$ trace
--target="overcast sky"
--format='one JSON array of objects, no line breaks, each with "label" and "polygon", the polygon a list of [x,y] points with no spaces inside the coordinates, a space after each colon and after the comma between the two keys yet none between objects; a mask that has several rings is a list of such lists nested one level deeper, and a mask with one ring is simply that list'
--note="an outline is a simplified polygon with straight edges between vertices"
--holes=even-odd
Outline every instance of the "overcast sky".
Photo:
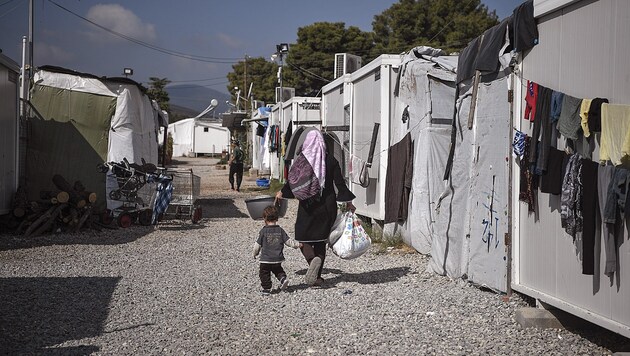
[{"label": "overcast sky", "polygon": [[[133,79],[146,85],[149,77],[169,78],[175,84],[199,84],[227,93],[226,74],[231,71],[231,65],[247,56],[269,58],[277,44],[295,42],[298,28],[317,22],[344,22],[347,26],[356,26],[365,31],[372,31],[372,19],[397,1],[390,0],[322,0],[314,1],[292,0],[231,0],[223,1],[201,0],[144,0],[122,1],[92,0],[34,0],[35,7],[34,40],[35,65],[55,65],[100,76],[120,76],[126,66],[134,69]],[[29,0],[0,0],[0,48],[4,54],[20,64],[22,36],[28,35],[28,16]],[[496,10],[500,20],[506,17],[524,0],[482,0],[492,10]],[[132,42],[96,26],[93,23],[128,37]],[[199,60],[188,59],[192,55]]]}]

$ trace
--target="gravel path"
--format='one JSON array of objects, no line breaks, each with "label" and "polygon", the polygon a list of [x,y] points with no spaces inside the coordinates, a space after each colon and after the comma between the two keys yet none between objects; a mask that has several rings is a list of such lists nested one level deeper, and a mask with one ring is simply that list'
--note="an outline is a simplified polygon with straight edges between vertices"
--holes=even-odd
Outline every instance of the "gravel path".
[{"label": "gravel path", "polygon": [[[199,226],[187,221],[169,221],[155,229],[141,226],[109,231],[54,235],[26,240],[20,237],[0,236],[0,354],[23,354],[79,355],[92,353],[112,355],[177,354],[261,355],[276,354],[354,355],[493,354],[547,355],[608,354],[611,347],[626,339],[601,331],[578,335],[565,330],[521,329],[514,320],[515,310],[527,304],[516,295],[507,303],[500,296],[426,271],[428,258],[418,254],[395,251],[379,254],[376,249],[355,260],[345,262],[330,253],[325,263],[325,288],[308,288],[303,282],[306,265],[299,251],[286,248],[284,265],[291,283],[287,291],[265,296],[259,294],[258,266],[251,256],[252,244],[262,224],[249,218],[243,198],[257,196],[252,179],[246,180],[241,194],[227,190],[226,171],[211,168],[206,161],[193,160],[188,164],[202,177],[204,218]],[[297,204],[291,200],[288,215],[279,222],[292,235]]]}]

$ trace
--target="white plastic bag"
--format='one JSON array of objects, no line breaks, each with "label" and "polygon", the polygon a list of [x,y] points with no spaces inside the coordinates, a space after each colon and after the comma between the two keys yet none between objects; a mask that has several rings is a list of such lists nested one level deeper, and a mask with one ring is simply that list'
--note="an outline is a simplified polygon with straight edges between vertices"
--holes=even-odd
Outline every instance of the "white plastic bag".
[{"label": "white plastic bag", "polygon": [[339,257],[343,259],[353,259],[358,257],[365,253],[369,248],[371,244],[371,240],[370,238],[361,225],[361,221],[356,214],[348,212],[345,216],[344,230],[341,236],[333,245],[333,252]]},{"label": "white plastic bag", "polygon": [[333,225],[330,233],[328,242],[331,247],[335,244],[342,235],[345,229],[347,216],[352,214],[348,212],[339,212]]}]

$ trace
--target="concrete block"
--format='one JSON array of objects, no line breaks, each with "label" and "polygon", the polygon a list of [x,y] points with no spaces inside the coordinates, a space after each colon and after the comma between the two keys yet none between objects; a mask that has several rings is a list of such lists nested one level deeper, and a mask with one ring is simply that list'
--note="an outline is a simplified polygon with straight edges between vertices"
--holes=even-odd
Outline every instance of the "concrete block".
[{"label": "concrete block", "polygon": [[537,308],[527,307],[525,308],[521,308],[516,311],[516,320],[519,325],[524,328],[534,327],[539,328],[564,328],[560,322],[550,311],[543,309]]}]

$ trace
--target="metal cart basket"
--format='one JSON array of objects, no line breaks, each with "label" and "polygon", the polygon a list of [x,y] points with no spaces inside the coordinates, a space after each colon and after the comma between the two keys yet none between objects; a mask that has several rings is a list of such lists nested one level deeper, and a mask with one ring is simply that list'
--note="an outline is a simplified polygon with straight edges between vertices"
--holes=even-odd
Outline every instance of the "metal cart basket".
[{"label": "metal cart basket", "polygon": [[172,181],[173,189],[171,199],[167,209],[162,215],[160,220],[172,218],[181,219],[186,219],[190,218],[193,223],[198,223],[202,217],[202,211],[201,207],[197,205],[197,199],[200,193],[200,177],[194,174],[192,169],[183,169],[179,170],[173,169],[168,169],[163,173],[172,177]]}]

